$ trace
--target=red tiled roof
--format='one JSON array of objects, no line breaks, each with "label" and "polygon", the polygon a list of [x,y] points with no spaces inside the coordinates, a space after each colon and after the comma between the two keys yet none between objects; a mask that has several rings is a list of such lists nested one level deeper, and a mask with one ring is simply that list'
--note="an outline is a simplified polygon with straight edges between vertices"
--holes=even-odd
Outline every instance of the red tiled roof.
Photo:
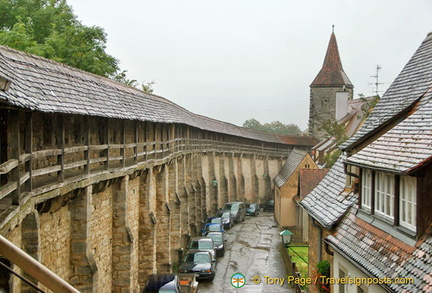
[{"label": "red tiled roof", "polygon": [[323,65],[320,71],[312,83],[310,87],[317,86],[341,86],[354,87],[343,70],[342,64],[339,53],[335,35],[332,33],[328,46],[326,54]]},{"label": "red tiled roof", "polygon": [[330,169],[301,169],[299,175],[300,201],[315,188],[321,180],[322,180],[329,170]]},{"label": "red tiled roof", "polygon": [[293,145],[299,145],[311,146],[311,148],[318,143],[318,140],[316,138],[308,136],[290,136],[278,135],[279,138],[283,143]]}]

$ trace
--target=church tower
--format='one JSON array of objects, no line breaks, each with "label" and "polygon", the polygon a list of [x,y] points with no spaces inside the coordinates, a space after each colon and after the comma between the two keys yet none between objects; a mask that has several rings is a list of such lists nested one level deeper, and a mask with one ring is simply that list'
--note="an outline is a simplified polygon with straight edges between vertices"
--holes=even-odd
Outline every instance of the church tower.
[{"label": "church tower", "polygon": [[336,121],[342,118],[346,115],[349,101],[353,99],[353,86],[347,76],[343,69],[334,32],[334,30],[331,35],[324,61],[321,69],[310,86],[310,99],[309,122],[309,135],[313,136],[319,139],[324,138],[325,132],[321,128],[324,122],[328,120]]}]

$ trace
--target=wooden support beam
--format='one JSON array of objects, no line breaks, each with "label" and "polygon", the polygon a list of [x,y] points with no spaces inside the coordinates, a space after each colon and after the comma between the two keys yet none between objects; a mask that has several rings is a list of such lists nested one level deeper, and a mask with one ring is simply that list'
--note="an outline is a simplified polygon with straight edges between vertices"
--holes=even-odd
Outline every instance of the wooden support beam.
[{"label": "wooden support beam", "polygon": [[[19,161],[20,153],[20,130],[19,115],[19,111],[15,110],[10,110],[8,117],[8,123],[10,126],[11,131],[8,135],[8,139],[10,148],[10,159],[14,159]],[[8,182],[16,182],[18,187],[13,191],[12,196],[12,205],[19,205],[19,200],[21,192],[21,186],[19,185],[20,179],[20,170],[19,165],[11,170],[11,180]]]},{"label": "wooden support beam", "polygon": [[122,163],[122,167],[125,168],[126,164],[126,120],[122,120],[121,137],[121,142],[122,146],[120,150],[121,157],[122,157],[121,161]]},{"label": "wooden support beam", "polygon": [[84,132],[84,143],[87,147],[87,150],[84,151],[84,157],[87,162],[84,168],[84,173],[86,174],[90,174],[91,168],[90,159],[91,161],[90,142],[91,140],[90,135],[91,131],[90,130],[90,116],[86,116],[85,121],[86,119],[86,126]]},{"label": "wooden support beam", "polygon": [[109,168],[110,155],[109,154],[109,147],[110,141],[109,143],[110,138],[110,134],[109,119],[107,118],[102,118],[101,120],[103,125],[100,125],[104,131],[103,139],[103,143],[107,144],[108,146],[106,150],[104,151],[106,159],[105,164],[105,170],[108,170]]},{"label": "wooden support beam", "polygon": [[135,144],[134,151],[134,163],[136,164],[138,161],[138,153],[139,135],[138,126],[138,122],[136,119],[134,122],[134,128],[135,132],[134,140]]},{"label": "wooden support beam", "polygon": [[26,124],[25,133],[25,153],[30,156],[28,160],[25,163],[25,170],[28,174],[29,175],[29,179],[25,182],[25,189],[27,192],[31,192],[33,188],[32,179],[33,160],[31,155],[33,150],[33,112],[27,112],[25,118],[26,121],[25,126]]},{"label": "wooden support beam", "polygon": [[56,127],[57,146],[61,151],[59,155],[57,157],[57,165],[60,166],[60,170],[57,173],[57,181],[60,182],[64,182],[64,160],[65,138],[65,134],[64,121],[63,116],[59,114],[59,115],[56,116],[57,123],[55,123]]}]

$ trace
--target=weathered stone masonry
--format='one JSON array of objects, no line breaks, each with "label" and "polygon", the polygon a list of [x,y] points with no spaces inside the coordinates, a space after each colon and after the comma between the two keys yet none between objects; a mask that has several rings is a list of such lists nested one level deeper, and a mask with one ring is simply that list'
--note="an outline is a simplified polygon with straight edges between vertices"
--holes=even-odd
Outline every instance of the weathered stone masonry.
[{"label": "weathered stone masonry", "polygon": [[[201,222],[206,216],[211,215],[228,200],[264,201],[271,193],[271,188],[266,179],[276,174],[291,146],[282,144],[276,148],[261,142],[252,142],[260,146],[255,149],[250,142],[244,145],[233,136],[231,144],[202,139],[191,141],[190,137],[170,137],[168,133],[191,133],[198,130],[190,129],[184,132],[182,125],[167,125],[148,122],[108,121],[100,118],[57,114],[28,113],[20,110],[2,110],[3,118],[13,125],[12,119],[19,116],[16,128],[8,129],[7,141],[20,140],[20,188],[7,192],[7,187],[13,180],[13,169],[3,174],[1,191],[3,195],[2,233],[81,291],[86,292],[136,292],[150,273],[172,272],[179,259],[179,248],[184,247],[191,237],[199,232]],[[14,277],[11,282],[14,291],[18,292],[23,285]],[[20,240],[15,236],[18,229],[23,235]],[[35,128],[34,126],[50,122],[46,127]],[[14,152],[8,149],[8,158],[12,159]],[[16,200],[18,205],[10,204]]]}]

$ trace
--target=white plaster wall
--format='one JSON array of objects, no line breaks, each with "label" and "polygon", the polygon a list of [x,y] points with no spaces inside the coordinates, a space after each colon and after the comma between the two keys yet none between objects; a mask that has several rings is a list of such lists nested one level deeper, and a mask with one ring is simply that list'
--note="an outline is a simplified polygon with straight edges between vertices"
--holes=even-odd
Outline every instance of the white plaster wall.
[{"label": "white plaster wall", "polygon": [[[333,275],[336,279],[341,277],[340,274],[340,268],[344,271],[348,277],[353,278],[369,278],[357,268],[339,254],[336,252],[334,252]],[[353,284],[350,285],[344,285],[345,289],[344,291],[341,285],[334,285],[334,293],[358,293],[358,287]],[[386,291],[381,287],[377,285],[371,284],[370,286],[362,285],[361,288],[364,292],[369,293],[385,293]]]}]

